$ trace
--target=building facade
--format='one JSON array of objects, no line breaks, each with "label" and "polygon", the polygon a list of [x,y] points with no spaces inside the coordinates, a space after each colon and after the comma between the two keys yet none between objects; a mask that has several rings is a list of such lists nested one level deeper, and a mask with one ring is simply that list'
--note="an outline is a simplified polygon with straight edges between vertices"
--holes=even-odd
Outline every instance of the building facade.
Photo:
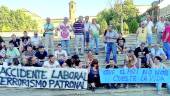
[{"label": "building facade", "polygon": [[159,1],[155,1],[151,4],[152,6],[152,7],[148,9],[145,13],[141,14],[144,15],[142,16],[149,15],[151,16],[154,23],[156,23],[158,21],[159,17],[164,17],[169,19],[170,21],[170,0],[157,0]]}]

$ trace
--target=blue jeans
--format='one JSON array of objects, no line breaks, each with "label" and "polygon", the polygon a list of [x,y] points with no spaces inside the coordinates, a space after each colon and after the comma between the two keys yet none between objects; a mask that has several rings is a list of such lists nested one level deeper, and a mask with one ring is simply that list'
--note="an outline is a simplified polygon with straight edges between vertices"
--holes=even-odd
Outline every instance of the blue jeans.
[{"label": "blue jeans", "polygon": [[[162,87],[162,83],[156,83],[157,92],[158,91],[160,91]],[[166,85],[168,89],[169,92],[170,90],[170,83],[167,83]]]},{"label": "blue jeans", "polygon": [[99,37],[93,37],[91,43],[91,49],[93,50],[96,45],[95,53],[99,53]]},{"label": "blue jeans", "polygon": [[62,39],[61,44],[64,50],[65,49],[67,52],[67,54],[70,54],[70,41],[68,40],[63,40]]},{"label": "blue jeans", "polygon": [[147,37],[147,44],[151,45],[152,43],[152,34],[148,34]]},{"label": "blue jeans", "polygon": [[166,54],[168,60],[170,60],[170,43],[166,42],[164,42],[163,45],[164,50]]},{"label": "blue jeans", "polygon": [[106,51],[106,63],[109,64],[110,62],[110,57],[111,51],[113,55],[113,59],[116,64],[117,62],[117,47],[115,43],[113,43],[107,42]]}]

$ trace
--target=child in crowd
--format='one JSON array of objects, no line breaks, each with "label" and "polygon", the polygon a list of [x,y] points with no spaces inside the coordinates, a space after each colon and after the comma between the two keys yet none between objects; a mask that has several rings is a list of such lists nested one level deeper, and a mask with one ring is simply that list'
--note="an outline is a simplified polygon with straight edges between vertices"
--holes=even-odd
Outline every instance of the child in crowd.
[{"label": "child in crowd", "polygon": [[[138,68],[136,67],[137,63],[137,59],[135,55],[134,56],[134,51],[133,50],[129,50],[126,56],[125,60],[125,64],[124,68],[131,68],[129,69],[134,68]],[[127,90],[129,84],[125,84],[124,86]],[[136,83],[135,86],[136,87],[138,87]]]},{"label": "child in crowd", "polygon": [[117,39],[118,51],[119,52],[122,54],[126,53],[127,49],[126,45],[125,42],[126,44],[125,38],[122,37],[122,33],[119,33],[119,38]]}]

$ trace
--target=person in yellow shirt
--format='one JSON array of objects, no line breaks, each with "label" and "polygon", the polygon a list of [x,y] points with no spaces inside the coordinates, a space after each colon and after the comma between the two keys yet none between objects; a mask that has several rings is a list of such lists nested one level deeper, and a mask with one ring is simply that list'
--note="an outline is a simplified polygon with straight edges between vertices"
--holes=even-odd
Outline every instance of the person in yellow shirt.
[{"label": "person in yellow shirt", "polygon": [[144,23],[141,23],[141,25],[137,30],[136,35],[137,33],[137,43],[140,44],[142,43],[140,42],[145,42],[146,44],[147,38],[147,31],[146,27]]}]

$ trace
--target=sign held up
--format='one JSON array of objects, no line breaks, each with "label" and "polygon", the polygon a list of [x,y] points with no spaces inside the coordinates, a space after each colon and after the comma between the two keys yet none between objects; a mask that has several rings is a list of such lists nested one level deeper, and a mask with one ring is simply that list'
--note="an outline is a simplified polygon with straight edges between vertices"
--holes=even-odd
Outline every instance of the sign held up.
[{"label": "sign held up", "polygon": [[48,68],[24,67],[6,67],[0,66],[0,86],[13,87],[18,87],[35,88],[49,88],[56,89],[54,88],[65,89],[86,89],[87,87],[87,76],[88,74],[86,69],[79,69],[79,70],[71,68],[65,68],[67,69],[61,68]]},{"label": "sign held up", "polygon": [[134,69],[122,68],[120,69],[100,69],[99,74],[100,72],[100,79],[101,83],[170,83],[170,70],[168,69],[147,69],[143,68],[139,69]]}]

